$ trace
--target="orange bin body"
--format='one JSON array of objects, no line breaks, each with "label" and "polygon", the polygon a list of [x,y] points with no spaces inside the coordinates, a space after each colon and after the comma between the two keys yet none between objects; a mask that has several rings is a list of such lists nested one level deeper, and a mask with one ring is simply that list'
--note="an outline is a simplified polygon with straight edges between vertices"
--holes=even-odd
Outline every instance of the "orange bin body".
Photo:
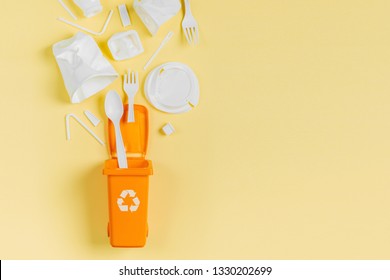
[{"label": "orange bin body", "polygon": [[126,104],[124,114],[120,123],[123,140],[127,154],[128,169],[119,169],[116,154],[115,134],[114,127],[110,120],[108,124],[108,131],[109,143],[112,159],[106,161],[103,172],[108,178],[108,196],[109,216],[108,233],[112,247],[141,247],[145,246],[148,233],[148,226],[147,222],[148,210],[149,176],[153,174],[152,162],[145,159],[148,141],[148,112],[145,106],[138,105],[134,105],[134,109],[135,123],[128,123],[125,121],[127,114],[127,106]]}]

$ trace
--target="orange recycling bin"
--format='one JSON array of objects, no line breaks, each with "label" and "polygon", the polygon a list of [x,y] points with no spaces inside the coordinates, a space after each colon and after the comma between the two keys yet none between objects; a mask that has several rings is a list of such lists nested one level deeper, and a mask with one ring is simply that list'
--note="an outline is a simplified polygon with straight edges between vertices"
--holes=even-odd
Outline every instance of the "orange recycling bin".
[{"label": "orange recycling bin", "polygon": [[113,123],[109,120],[108,125],[108,130],[109,146],[112,158],[106,161],[103,173],[108,179],[108,201],[109,215],[108,234],[112,247],[142,247],[145,245],[148,233],[148,225],[147,221],[148,205],[149,176],[153,174],[152,162],[145,159],[148,141],[148,112],[145,106],[138,105],[134,105],[134,109],[135,123],[126,123],[127,109],[127,105],[125,105],[125,110],[120,125],[124,144],[127,155],[128,168],[124,169],[119,169],[116,153],[115,132]]}]

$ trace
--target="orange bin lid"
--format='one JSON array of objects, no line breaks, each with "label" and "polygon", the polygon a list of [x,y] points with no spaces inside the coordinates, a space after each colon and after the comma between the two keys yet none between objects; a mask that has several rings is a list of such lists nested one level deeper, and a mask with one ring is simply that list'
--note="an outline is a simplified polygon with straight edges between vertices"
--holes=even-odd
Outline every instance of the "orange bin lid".
[{"label": "orange bin lid", "polygon": [[[134,107],[134,112],[135,122],[131,123],[127,123],[127,118],[128,106],[126,103],[124,106],[124,113],[120,122],[120,126],[123,140],[126,152],[128,156],[133,157],[145,157],[147,151],[149,123],[148,118],[148,111],[146,107],[141,105],[135,104]],[[116,146],[115,131],[113,123],[108,119],[108,129],[109,147],[112,158],[117,158],[116,150]]]}]

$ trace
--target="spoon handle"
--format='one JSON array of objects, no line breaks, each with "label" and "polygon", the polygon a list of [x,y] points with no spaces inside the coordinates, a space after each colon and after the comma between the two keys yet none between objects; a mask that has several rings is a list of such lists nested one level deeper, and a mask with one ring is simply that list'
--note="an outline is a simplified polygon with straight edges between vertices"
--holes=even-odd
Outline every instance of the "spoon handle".
[{"label": "spoon handle", "polygon": [[119,168],[128,168],[126,154],[125,150],[119,122],[114,124],[115,129],[116,147],[117,156],[118,160]]}]

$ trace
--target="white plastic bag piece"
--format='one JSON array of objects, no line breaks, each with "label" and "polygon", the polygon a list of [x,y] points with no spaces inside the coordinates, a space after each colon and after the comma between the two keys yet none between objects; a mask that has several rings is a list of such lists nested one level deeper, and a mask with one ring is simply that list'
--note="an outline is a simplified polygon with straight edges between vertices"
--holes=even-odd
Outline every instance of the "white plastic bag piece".
[{"label": "white plastic bag piece", "polygon": [[89,120],[95,127],[100,123],[100,119],[99,119],[91,112],[87,110],[85,110],[84,113]]},{"label": "white plastic bag piece", "polygon": [[118,7],[119,12],[121,20],[123,27],[127,27],[127,26],[131,25],[131,22],[129,14],[125,4],[120,4]]},{"label": "white plastic bag piece", "polygon": [[108,46],[112,55],[115,60],[119,61],[132,58],[144,52],[144,50],[140,38],[138,34],[135,30],[129,30],[131,31],[122,32],[114,34],[108,41]]},{"label": "white plastic bag piece", "polygon": [[171,18],[176,15],[181,8],[180,0],[134,0],[133,6],[137,14],[152,35],[156,34],[160,26]]},{"label": "white plastic bag piece", "polygon": [[175,130],[171,123],[168,123],[162,127],[162,132],[163,130],[164,134],[168,136],[174,133],[175,131]]},{"label": "white plastic bag piece", "polygon": [[83,12],[85,17],[91,17],[99,13],[103,10],[103,8],[100,2],[100,0],[73,0],[73,1]]},{"label": "white plastic bag piece", "polygon": [[79,103],[91,96],[102,90],[114,81],[119,76],[112,66],[103,55],[97,44],[92,37],[80,32],[71,38],[57,43],[53,45],[53,53],[56,59],[63,77],[64,83],[70,97],[71,103]]}]

